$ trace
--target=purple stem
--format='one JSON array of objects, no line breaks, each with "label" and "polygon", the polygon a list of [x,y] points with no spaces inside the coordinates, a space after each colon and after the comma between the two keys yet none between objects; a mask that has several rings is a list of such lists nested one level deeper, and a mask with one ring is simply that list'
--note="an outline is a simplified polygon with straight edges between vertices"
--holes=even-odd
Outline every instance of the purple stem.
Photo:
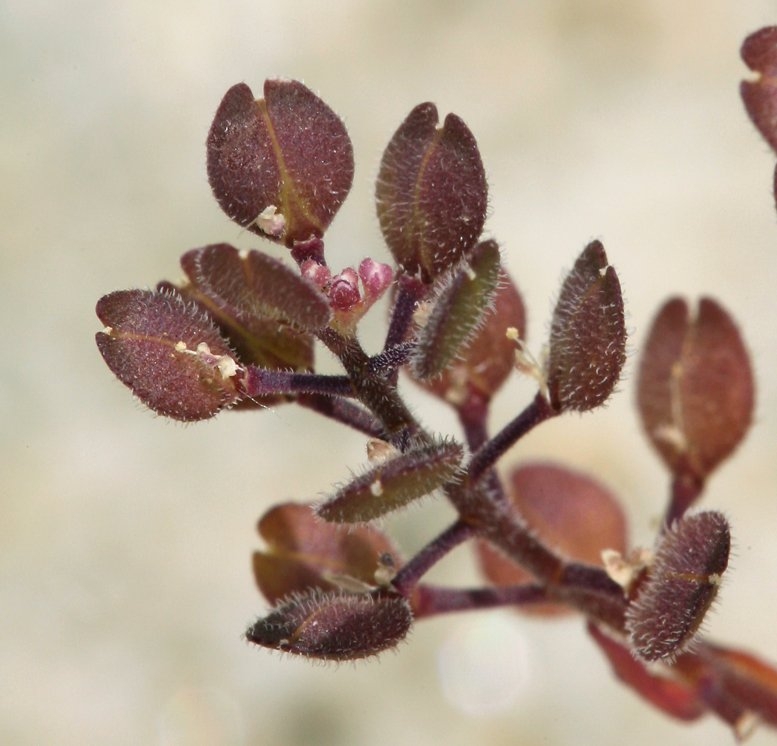
[{"label": "purple stem", "polygon": [[487,470],[492,467],[497,460],[522,437],[539,424],[557,414],[542,394],[538,393],[529,405],[514,419],[510,422],[493,438],[482,445],[473,456],[468,467],[469,479],[474,483]]},{"label": "purple stem", "polygon": [[319,394],[327,396],[337,396],[346,397],[355,395],[350,380],[347,376],[338,376],[307,373],[300,373],[263,368],[251,365],[246,367],[246,372],[241,381],[243,393],[249,397],[283,394]]},{"label": "purple stem", "polygon": [[359,405],[343,398],[319,394],[300,394],[296,400],[298,404],[327,417],[350,427],[355,430],[373,438],[386,439],[386,433],[381,424],[372,414]]},{"label": "purple stem", "polygon": [[670,500],[664,518],[663,527],[668,528],[677,520],[682,517],[687,510],[702,494],[704,487],[704,480],[689,470],[676,473],[672,481]]},{"label": "purple stem", "polygon": [[547,590],[543,585],[533,583],[512,586],[465,589],[447,588],[424,584],[418,584],[413,596],[413,612],[416,619],[443,613],[482,609],[506,606],[523,606],[548,600]]},{"label": "purple stem", "polygon": [[[399,272],[397,280],[398,288],[383,349],[388,350],[404,342],[413,319],[413,315],[419,302],[427,295],[429,288],[419,280]],[[398,368],[392,372],[389,380],[396,385],[398,375]]]},{"label": "purple stem", "polygon": [[457,546],[475,534],[475,530],[472,526],[461,521],[456,521],[430,542],[403,566],[392,581],[395,590],[404,596],[409,597],[421,577],[435,564]]}]

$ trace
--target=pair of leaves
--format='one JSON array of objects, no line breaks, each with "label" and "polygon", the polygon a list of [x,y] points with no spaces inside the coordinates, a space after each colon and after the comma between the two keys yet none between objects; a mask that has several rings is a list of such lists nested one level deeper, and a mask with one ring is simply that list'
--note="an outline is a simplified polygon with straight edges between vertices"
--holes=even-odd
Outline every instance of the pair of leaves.
[{"label": "pair of leaves", "polygon": [[243,256],[235,248],[223,243],[189,251],[180,260],[190,282],[181,289],[168,285],[157,291],[124,290],[104,297],[97,303],[97,314],[107,329],[97,334],[97,346],[112,371],[138,398],[159,414],[183,421],[206,419],[239,400],[242,366],[257,364],[274,368],[307,368],[312,366],[312,333],[327,325],[332,315],[326,298],[312,285],[277,260],[254,250]]},{"label": "pair of leaves", "polygon": [[686,301],[674,297],[663,306],[653,323],[644,346],[638,375],[637,402],[643,426],[651,443],[676,478],[685,475],[702,482],[733,452],[749,429],[754,407],[754,380],[748,354],[738,329],[726,310],[713,300],[703,297],[693,317]]},{"label": "pair of leaves", "polygon": [[[240,82],[228,91],[216,112],[207,140],[207,174],[216,199],[229,217],[253,232],[291,247],[322,236],[350,190],[354,169],[351,141],[340,118],[319,98],[298,81],[266,80],[263,99],[256,99],[248,86]],[[427,103],[415,107],[393,136],[384,153],[376,188],[378,215],[385,240],[398,264],[409,274],[419,273],[428,282],[455,265],[475,245],[484,225],[487,203],[485,173],[474,136],[459,117],[450,113],[440,129],[435,105]]]},{"label": "pair of leaves", "polygon": [[216,199],[229,217],[259,235],[292,246],[296,243],[322,236],[350,190],[354,171],[352,145],[344,125],[330,107],[298,81],[268,80],[264,86],[264,99],[255,100],[250,88],[242,83],[233,86],[225,95],[217,111],[207,139],[207,167],[209,180]]},{"label": "pair of leaves", "polygon": [[487,187],[485,173],[475,138],[461,119],[452,113],[447,116],[442,127],[438,128],[438,112],[433,103],[424,103],[415,107],[394,134],[383,155],[376,187],[377,212],[383,236],[395,260],[409,274],[419,274],[425,282],[430,282],[457,264],[475,245],[483,229],[487,205]]}]

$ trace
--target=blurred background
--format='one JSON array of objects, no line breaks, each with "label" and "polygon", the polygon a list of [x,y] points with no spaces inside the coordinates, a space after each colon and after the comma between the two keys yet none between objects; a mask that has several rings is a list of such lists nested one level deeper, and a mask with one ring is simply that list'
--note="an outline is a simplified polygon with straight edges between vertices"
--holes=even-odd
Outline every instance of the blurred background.
[{"label": "blurred background", "polygon": [[[265,607],[250,572],[257,517],[274,502],[313,499],[364,461],[364,439],[290,407],[259,413],[233,413],[187,428],[146,412],[110,374],[94,346],[96,298],[108,291],[179,278],[178,256],[186,249],[221,240],[248,248],[258,241],[229,222],[212,199],[205,175],[204,139],[225,89],[243,79],[258,93],[266,76],[297,77],[315,90],[346,120],[358,164],[352,193],[327,235],[330,262],[339,269],[367,256],[386,259],[372,205],[373,183],[383,146],[412,106],[428,99],[464,118],[478,139],[490,182],[488,234],[498,239],[530,311],[529,345],[539,351],[560,280],[586,242],[600,237],[620,275],[628,306],[632,356],[619,394],[603,412],[551,422],[512,450],[507,462],[553,457],[592,473],[620,494],[630,516],[632,542],[650,545],[663,507],[668,477],[642,437],[632,404],[637,353],[656,308],[669,294],[716,296],[738,320],[752,355],[759,385],[756,422],[746,442],[711,482],[703,505],[725,511],[734,528],[735,554],[718,606],[705,625],[710,636],[777,658],[777,494],[777,347],[775,340],[777,225],[770,189],[774,159],[745,116],[736,87],[747,72],[737,53],[745,34],[777,20],[771,1],[678,3],[673,0],[481,0],[174,1],[8,0],[0,4],[1,168],[0,312],[5,319],[0,364],[1,497],[0,546],[0,741],[9,744],[389,744],[656,744],[729,744],[733,739],[712,717],[690,727],[671,722],[618,685],[577,619],[543,623],[503,611],[450,617],[421,623],[398,653],[358,665],[320,666],[250,648],[240,636]],[[450,520],[447,506],[430,501],[385,524],[411,553]],[[494,428],[513,416],[533,394],[530,384],[516,380],[497,402]],[[434,572],[440,583],[474,583],[470,554],[464,548]],[[421,419],[445,431],[454,425],[438,405],[410,392]],[[750,744],[774,743],[774,733],[763,731]]]}]

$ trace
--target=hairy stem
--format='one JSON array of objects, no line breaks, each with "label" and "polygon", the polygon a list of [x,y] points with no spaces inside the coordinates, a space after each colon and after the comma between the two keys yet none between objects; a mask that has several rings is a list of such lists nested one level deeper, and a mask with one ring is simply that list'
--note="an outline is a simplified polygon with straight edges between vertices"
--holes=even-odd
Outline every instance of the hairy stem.
[{"label": "hairy stem", "polygon": [[469,478],[474,482],[520,439],[536,426],[556,414],[547,400],[542,394],[538,393],[529,405],[514,419],[510,422],[493,438],[482,445],[471,459],[468,470]]},{"label": "hairy stem", "polygon": [[318,413],[343,424],[372,438],[386,439],[387,435],[381,424],[372,414],[356,403],[342,398],[319,394],[301,394],[296,398],[296,403]]},{"label": "hairy stem", "polygon": [[352,385],[355,396],[369,409],[382,424],[392,443],[403,451],[408,446],[413,436],[421,436],[426,437],[399,395],[395,385],[388,380],[371,371],[371,361],[356,338],[344,336],[331,329],[326,329],[319,333],[319,337],[329,350],[339,358]]},{"label": "hairy stem", "polygon": [[[414,313],[418,304],[428,293],[428,287],[419,280],[402,273],[397,278],[398,287],[383,350],[388,350],[406,341],[406,336],[412,322]],[[395,385],[398,378],[398,369],[392,372],[389,379]]]},{"label": "hairy stem", "polygon": [[350,379],[346,376],[323,375],[312,373],[301,373],[271,369],[251,365],[246,367],[246,372],[241,381],[244,394],[249,397],[283,394],[318,394],[328,396],[353,396],[354,392]]},{"label": "hairy stem", "polygon": [[456,521],[429,543],[403,566],[394,578],[392,584],[397,591],[408,598],[421,577],[435,564],[457,546],[475,534],[473,527],[461,521]]},{"label": "hairy stem", "polygon": [[521,606],[547,601],[547,591],[544,586],[534,583],[521,585],[502,587],[464,589],[446,588],[425,584],[418,585],[413,596],[413,612],[416,619],[444,613],[508,606]]}]

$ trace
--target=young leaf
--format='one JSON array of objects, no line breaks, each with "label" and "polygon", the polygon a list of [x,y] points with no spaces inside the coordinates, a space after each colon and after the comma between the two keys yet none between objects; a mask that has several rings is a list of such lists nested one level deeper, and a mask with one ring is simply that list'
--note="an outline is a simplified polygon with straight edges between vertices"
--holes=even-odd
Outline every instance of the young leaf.
[{"label": "young leaf", "polygon": [[243,255],[234,247],[223,243],[192,250],[182,256],[181,264],[189,279],[199,292],[208,297],[219,310],[247,324],[254,318],[280,319],[302,330],[315,332],[327,326],[332,316],[326,297],[312,284],[282,262],[262,252],[252,250]]},{"label": "young leaf", "polygon": [[689,474],[702,481],[738,446],[750,426],[754,403],[754,382],[748,353],[733,320],[719,304],[708,298],[701,299],[696,317],[691,318],[687,303],[677,297],[667,302],[656,317],[644,346],[638,377],[638,407],[644,428],[651,443],[674,475]]},{"label": "young leaf", "polygon": [[746,110],[758,130],[773,150],[777,151],[777,26],[763,28],[747,37],[742,45],[741,54],[743,60],[751,70],[757,73],[756,79],[751,81],[743,81],[739,87]]},{"label": "young leaf", "polygon": [[433,310],[418,336],[417,349],[412,363],[413,377],[423,380],[432,378],[443,372],[476,332],[492,302],[497,287],[500,269],[499,247],[493,240],[479,243],[462,267],[453,274],[450,281],[433,303]]},{"label": "young leaf", "polygon": [[619,280],[613,267],[608,265],[604,248],[599,241],[593,241],[584,250],[565,280],[555,309],[551,328],[547,380],[551,406],[557,411],[586,411],[599,406],[605,402],[617,384],[625,359],[626,334],[623,303]]},{"label": "young leaf", "polygon": [[484,170],[474,136],[459,117],[449,113],[442,127],[438,128],[438,112],[433,103],[424,103],[415,107],[394,134],[383,155],[376,186],[377,213],[384,238],[396,261],[409,274],[419,273],[427,283],[451,267],[474,246],[483,229],[487,204],[487,187]]},{"label": "young leaf", "polygon": [[716,595],[728,563],[730,540],[728,522],[720,512],[708,511],[684,517],[677,521],[661,536],[654,560],[646,579],[638,586],[636,598],[629,604],[626,615],[626,627],[634,652],[644,660],[653,661],[664,659],[672,660],[692,641]]},{"label": "young leaf", "polygon": [[207,139],[207,168],[209,180],[216,199],[229,217],[257,234],[292,246],[296,242],[322,236],[350,190],[354,169],[352,146],[344,124],[325,103],[298,81],[269,80],[264,83],[264,98],[256,101],[248,85],[241,83],[229,89],[218,108]]},{"label": "young leaf", "polygon": [[293,595],[278,606],[266,617],[259,620],[247,630],[246,637],[249,642],[268,648],[316,659],[339,661],[359,659],[372,656],[398,645],[409,632],[413,619],[409,603],[402,596],[360,594],[324,593],[316,588],[306,592]]},{"label": "young leaf", "polygon": [[[508,483],[508,497],[516,512],[536,536],[567,559],[593,565],[602,565],[601,554],[604,549],[611,549],[624,554],[627,542],[626,520],[623,511],[614,495],[600,483],[585,475],[562,466],[549,463],[534,463],[524,465],[512,471]],[[496,586],[519,585],[530,581],[534,578],[525,570],[494,549],[490,543],[478,540],[477,550],[482,572]],[[523,612],[531,614],[560,614],[569,612],[569,607],[560,604],[544,603],[518,608]]]},{"label": "young leaf", "polygon": [[95,336],[98,348],[112,372],[142,401],[158,414],[184,421],[192,421],[210,418],[222,409],[233,404],[238,398],[235,380],[237,365],[232,352],[207,315],[195,305],[184,301],[180,295],[140,290],[113,292],[97,301],[96,313],[107,328]]},{"label": "young leaf", "polygon": [[315,516],[312,506],[285,502],[272,508],[258,522],[258,532],[268,545],[266,550],[256,552],[253,557],[253,570],[258,587],[268,601],[275,604],[285,597],[312,588],[335,590],[339,588],[341,579],[350,579],[367,587],[380,584],[380,573],[400,566],[399,554],[393,544],[385,535],[369,526],[354,526],[347,529],[335,524],[324,523]]},{"label": "young leaf", "polygon": [[[203,312],[212,317],[222,335],[229,343],[243,363],[269,369],[309,371],[314,368],[314,337],[309,333],[303,332],[281,320],[258,316],[242,319],[233,308],[219,308],[213,299],[205,295],[192,283],[178,287],[164,280],[157,285],[157,292],[177,295],[187,302],[196,304]],[[278,397],[260,397],[263,406]],[[247,398],[238,403],[238,407],[251,402]]]},{"label": "young leaf", "polygon": [[323,520],[339,523],[352,523],[367,522],[425,496],[454,479],[458,474],[464,454],[462,446],[452,441],[444,441],[418,447],[389,458],[356,477],[315,509],[317,513]]}]

